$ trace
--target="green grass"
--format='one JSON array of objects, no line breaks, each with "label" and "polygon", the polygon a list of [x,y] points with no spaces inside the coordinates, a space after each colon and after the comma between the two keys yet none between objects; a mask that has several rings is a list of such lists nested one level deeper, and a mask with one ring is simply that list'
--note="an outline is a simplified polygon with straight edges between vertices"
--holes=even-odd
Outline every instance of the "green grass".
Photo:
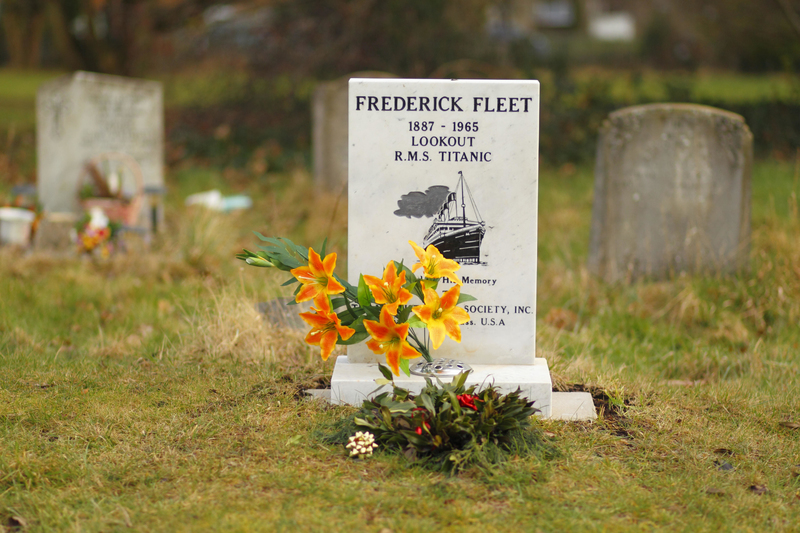
[{"label": "green grass", "polygon": [[[368,461],[350,461],[341,449],[321,444],[312,435],[353,410],[300,399],[295,392],[332,371],[332,361],[322,362],[300,333],[267,327],[253,310],[253,304],[279,294],[282,278],[262,269],[243,268],[231,258],[239,248],[256,244],[250,230],[286,235],[312,245],[330,235],[335,249],[345,256],[345,207],[330,196],[314,196],[306,174],[273,175],[234,186],[211,171],[188,166],[169,175],[179,194],[169,196],[168,230],[151,249],[101,262],[0,251],[0,525],[10,527],[22,520],[29,531],[83,530],[429,531],[433,529],[475,531],[658,531],[791,530],[800,518],[799,438],[800,342],[800,222],[795,195],[800,192],[793,164],[768,161],[756,164],[753,181],[753,243],[750,273],[731,278],[680,277],[670,281],[608,286],[590,277],[585,270],[593,175],[588,167],[541,170],[538,353],[548,358],[557,387],[594,390],[602,415],[596,423],[538,422],[561,455],[552,461],[519,458],[489,474],[473,470],[454,478],[408,467],[400,456],[379,453]],[[182,194],[228,183],[228,191],[250,192],[257,205],[245,214],[217,215],[182,207]],[[549,318],[554,309],[575,314],[567,328]],[[735,467],[730,472],[718,469],[724,461]]]},{"label": "green grass", "polygon": [[33,128],[35,124],[35,105],[36,91],[41,84],[57,77],[64,73],[52,71],[35,71],[0,69],[0,128],[4,129],[11,126],[21,129]]}]

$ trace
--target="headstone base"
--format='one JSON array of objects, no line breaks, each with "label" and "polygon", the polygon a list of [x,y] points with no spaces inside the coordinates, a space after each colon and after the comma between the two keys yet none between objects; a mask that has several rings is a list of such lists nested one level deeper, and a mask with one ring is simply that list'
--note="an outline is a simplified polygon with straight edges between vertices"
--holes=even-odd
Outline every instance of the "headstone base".
[{"label": "headstone base", "polygon": [[[467,386],[474,384],[487,385],[494,384],[503,393],[513,392],[519,388],[528,399],[534,401],[533,406],[540,410],[539,416],[550,419],[552,402],[552,384],[547,363],[544,358],[535,358],[533,365],[485,365],[471,364],[472,370],[466,382]],[[374,380],[382,377],[377,363],[349,363],[347,356],[338,356],[334,369],[331,384],[331,403],[341,405],[345,404],[359,406],[367,398],[388,390],[388,386],[380,388]],[[394,381],[396,385],[418,393],[425,385],[425,378],[418,376],[405,377],[402,373],[399,377],[395,376]]]}]

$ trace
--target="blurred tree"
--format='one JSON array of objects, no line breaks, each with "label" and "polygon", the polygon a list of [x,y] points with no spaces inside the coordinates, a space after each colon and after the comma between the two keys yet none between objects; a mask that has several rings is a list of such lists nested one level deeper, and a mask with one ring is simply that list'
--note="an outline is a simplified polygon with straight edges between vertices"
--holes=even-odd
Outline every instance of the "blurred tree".
[{"label": "blurred tree", "polygon": [[275,19],[269,30],[272,34],[267,47],[255,58],[254,65],[262,69],[332,77],[359,70],[381,70],[409,76],[425,76],[443,63],[465,57],[477,57],[484,53],[484,15],[486,4],[504,0],[277,0],[269,3],[275,7]]},{"label": "blurred tree", "polygon": [[167,31],[178,27],[210,5],[217,3],[213,0],[0,0],[0,18],[10,65],[18,67],[38,67],[41,59],[41,49],[45,34],[49,32],[51,44],[62,65],[70,69],[81,69],[120,74],[132,74],[148,57],[150,44],[154,31]]},{"label": "blurred tree", "polygon": [[10,65],[17,68],[38,66],[40,57],[42,38],[45,25],[45,15],[44,10],[45,0],[6,0],[1,3],[2,9],[2,26]]},{"label": "blurred tree", "polygon": [[747,71],[794,70],[800,68],[800,0],[671,0],[659,4],[651,10],[649,22],[645,26],[641,42],[643,58],[655,66],[664,67],[689,67],[701,64],[718,66]]}]

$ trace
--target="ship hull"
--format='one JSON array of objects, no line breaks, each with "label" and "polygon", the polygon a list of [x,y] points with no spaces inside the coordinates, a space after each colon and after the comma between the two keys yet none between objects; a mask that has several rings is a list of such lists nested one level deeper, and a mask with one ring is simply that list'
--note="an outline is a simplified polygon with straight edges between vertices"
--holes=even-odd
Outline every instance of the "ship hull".
[{"label": "ship hull", "polygon": [[433,235],[424,241],[424,246],[431,244],[435,246],[445,258],[451,259],[463,264],[476,264],[480,263],[480,248],[483,237],[485,233],[485,227],[478,224],[475,224],[462,227],[440,231],[432,231]]}]

